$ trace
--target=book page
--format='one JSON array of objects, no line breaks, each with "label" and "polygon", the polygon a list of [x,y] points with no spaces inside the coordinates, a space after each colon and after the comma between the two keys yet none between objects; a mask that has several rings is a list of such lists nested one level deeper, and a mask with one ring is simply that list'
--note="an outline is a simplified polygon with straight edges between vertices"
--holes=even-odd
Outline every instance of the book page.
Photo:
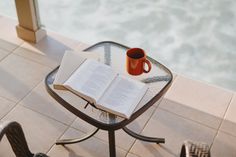
[{"label": "book page", "polygon": [[71,76],[64,84],[67,88],[71,89],[79,95],[81,96],[85,95],[92,98],[92,100],[97,101],[102,95],[116,76],[117,74],[110,66],[100,63],[94,60],[87,59]]},{"label": "book page", "polygon": [[148,88],[147,87],[144,83],[122,76],[118,76],[112,83],[112,84],[105,93],[99,101],[98,100],[99,107],[110,112],[127,118],[131,115],[135,108],[146,92]]},{"label": "book page", "polygon": [[81,56],[78,52],[68,51],[66,51],[62,59],[61,64],[57,73],[55,79],[53,83],[54,88],[57,89],[65,89],[62,84],[69,78],[72,74],[86,59],[86,58]]},{"label": "book page", "polygon": [[63,84],[73,73],[86,59],[87,58],[98,60],[99,60],[99,56],[97,53],[87,52],[79,51],[75,51],[67,50],[64,55],[61,62],[59,69],[56,75],[55,79],[53,83],[53,87],[56,89],[62,89],[60,90],[66,89],[63,85]]}]

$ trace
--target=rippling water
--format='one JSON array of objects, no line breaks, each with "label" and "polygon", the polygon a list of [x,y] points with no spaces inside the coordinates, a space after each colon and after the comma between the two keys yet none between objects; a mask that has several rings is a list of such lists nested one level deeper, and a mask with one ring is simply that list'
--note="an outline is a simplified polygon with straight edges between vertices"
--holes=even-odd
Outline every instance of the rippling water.
[{"label": "rippling water", "polygon": [[[113,40],[132,47],[143,47],[148,53],[148,54],[159,60],[176,72],[193,78],[202,80],[236,91],[236,1],[232,0],[203,0],[199,1],[193,0],[180,0],[176,1],[170,0],[110,0],[39,0],[39,5],[42,24],[44,24],[47,28],[79,40],[92,44],[104,40]],[[14,16],[14,11],[10,11],[4,6],[14,2],[7,0],[0,0],[0,12]]]}]

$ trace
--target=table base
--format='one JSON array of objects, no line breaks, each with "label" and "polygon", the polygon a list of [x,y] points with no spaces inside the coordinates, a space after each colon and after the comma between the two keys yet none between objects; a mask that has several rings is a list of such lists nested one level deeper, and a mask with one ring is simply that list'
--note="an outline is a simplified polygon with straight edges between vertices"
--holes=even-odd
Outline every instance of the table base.
[{"label": "table base", "polygon": [[148,142],[153,142],[158,144],[161,143],[165,143],[165,139],[163,138],[157,138],[144,136],[136,133],[126,127],[124,127],[123,130],[129,135],[137,139]]},{"label": "table base", "polygon": [[[126,127],[122,128],[127,134],[139,140],[141,140],[147,142],[153,142],[158,144],[161,143],[165,143],[165,139],[163,138],[157,138],[144,136],[136,133]],[[81,138],[75,139],[65,139],[57,140],[56,145],[62,145],[78,143],[90,138],[98,132],[99,128],[96,128],[90,133]],[[110,157],[116,157],[115,139],[115,131],[113,130],[108,130],[109,148]]]},{"label": "table base", "polygon": [[98,132],[99,128],[97,128],[90,133],[81,138],[71,139],[61,139],[56,141],[56,145],[59,145],[72,144],[84,141],[85,140],[90,138]]}]

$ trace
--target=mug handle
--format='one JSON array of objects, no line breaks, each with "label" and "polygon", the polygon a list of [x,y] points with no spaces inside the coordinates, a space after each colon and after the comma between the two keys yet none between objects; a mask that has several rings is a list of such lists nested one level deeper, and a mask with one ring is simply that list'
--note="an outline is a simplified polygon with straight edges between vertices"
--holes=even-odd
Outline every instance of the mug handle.
[{"label": "mug handle", "polygon": [[151,64],[149,60],[145,60],[144,63],[145,65],[145,62],[148,66],[148,70],[144,69],[146,68],[143,69],[144,73],[146,73],[150,72],[151,68],[152,68]]}]

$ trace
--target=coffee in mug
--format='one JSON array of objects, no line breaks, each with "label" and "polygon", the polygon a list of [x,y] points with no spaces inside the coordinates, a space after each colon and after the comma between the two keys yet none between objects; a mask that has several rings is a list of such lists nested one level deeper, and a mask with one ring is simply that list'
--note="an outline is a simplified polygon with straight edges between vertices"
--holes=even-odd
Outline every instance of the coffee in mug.
[{"label": "coffee in mug", "polygon": [[[139,75],[143,73],[148,73],[151,69],[151,65],[150,61],[146,59],[146,55],[143,49],[137,48],[132,48],[128,50],[127,49],[126,58],[126,64],[127,72],[132,75]],[[147,64],[148,68],[148,70],[145,69],[145,64]]]}]

